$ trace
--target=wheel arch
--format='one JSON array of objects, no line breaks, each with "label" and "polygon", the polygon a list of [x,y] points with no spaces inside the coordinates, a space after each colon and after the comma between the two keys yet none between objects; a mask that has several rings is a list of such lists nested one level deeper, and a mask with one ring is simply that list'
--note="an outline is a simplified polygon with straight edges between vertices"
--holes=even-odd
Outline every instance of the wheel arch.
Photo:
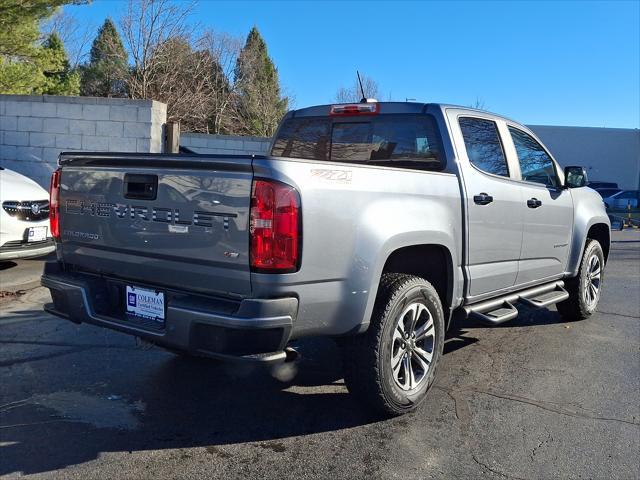
[{"label": "wheel arch", "polygon": [[600,244],[603,250],[604,259],[606,264],[610,249],[610,229],[608,225],[603,223],[597,223],[592,225],[589,229],[587,234],[587,238],[597,240]]},{"label": "wheel arch", "polygon": [[377,284],[384,273],[400,273],[414,275],[423,278],[433,285],[441,301],[445,317],[446,327],[448,328],[451,316],[451,306],[453,302],[454,290],[454,266],[452,253],[444,244],[416,244],[399,247],[388,254]]}]

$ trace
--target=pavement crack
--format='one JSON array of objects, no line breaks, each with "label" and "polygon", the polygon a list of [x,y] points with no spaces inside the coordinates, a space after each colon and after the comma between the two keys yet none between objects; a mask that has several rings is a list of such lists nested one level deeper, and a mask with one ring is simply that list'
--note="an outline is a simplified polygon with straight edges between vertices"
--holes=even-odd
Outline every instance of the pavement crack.
[{"label": "pavement crack", "polygon": [[41,287],[40,279],[35,281],[29,282],[12,287],[0,289],[0,304],[5,305],[14,302],[21,302],[23,297],[27,294]]},{"label": "pavement crack", "polygon": [[68,347],[75,348],[79,347],[86,348],[105,348],[116,349],[135,350],[135,348],[127,346],[123,346],[104,344],[77,344],[65,342],[51,342],[45,341],[25,340],[0,340],[0,344],[11,344],[34,345],[44,346],[63,347]]},{"label": "pavement crack", "polygon": [[459,389],[449,389],[435,384],[434,387],[447,393],[454,402],[455,412],[456,418],[463,422],[470,423],[472,417],[472,413],[468,403],[464,397],[464,392],[471,392],[488,395],[497,398],[533,406],[557,414],[577,418],[621,423],[636,426],[640,426],[640,422],[636,420],[629,420],[611,417],[600,416],[568,409],[555,402],[548,402],[495,391],[470,387]]},{"label": "pavement crack", "polygon": [[28,398],[11,402],[1,405],[0,406],[0,413],[3,413],[12,409],[21,407],[28,404]]},{"label": "pavement crack", "polygon": [[490,467],[486,464],[480,461],[476,456],[472,454],[472,458],[478,465],[492,473],[504,478],[519,480],[527,480],[525,478],[506,474],[500,471]]},{"label": "pavement crack", "polygon": [[536,456],[539,449],[546,445],[553,440],[553,439],[551,435],[547,430],[546,434],[546,438],[544,440],[538,441],[538,445],[534,447],[529,455],[532,462],[536,461],[535,460],[534,456]]},{"label": "pavement crack", "polygon": [[466,426],[471,422],[472,414],[468,403],[465,398],[461,395],[462,391],[453,389],[451,390],[435,385],[433,387],[445,392],[454,402],[454,410],[456,418],[460,421]]},{"label": "pavement crack", "polygon": [[6,425],[0,425],[0,429],[4,429],[29,426],[34,426],[53,423],[69,422],[71,420],[62,419],[58,419],[56,420],[50,420],[37,422],[23,423],[14,424]]},{"label": "pavement crack", "polygon": [[10,367],[21,364],[33,362],[35,361],[46,360],[57,357],[75,353],[79,353],[84,351],[89,350],[94,347],[80,347],[68,349],[62,352],[58,352],[21,359],[12,360],[0,361],[0,367]]},{"label": "pavement crack", "polygon": [[542,409],[548,411],[562,415],[577,418],[623,423],[636,426],[640,426],[640,422],[612,417],[605,417],[569,410],[555,405],[551,403],[519,396],[496,392],[488,390],[474,389],[469,389],[469,390],[477,393],[484,394],[498,398],[534,406]]},{"label": "pavement crack", "polygon": [[634,319],[639,319],[640,317],[640,316],[624,314],[613,312],[609,312],[601,310],[597,310],[597,313],[601,313],[607,315],[619,316],[622,317]]},{"label": "pavement crack", "polygon": [[7,344],[15,344],[34,345],[67,348],[67,350],[54,352],[46,354],[34,356],[28,358],[0,361],[0,367],[9,367],[17,365],[36,361],[45,360],[69,354],[83,352],[88,350],[105,348],[110,349],[135,350],[134,348],[123,346],[96,344],[71,344],[63,342],[45,342],[33,341],[11,340],[2,340],[0,345]]}]

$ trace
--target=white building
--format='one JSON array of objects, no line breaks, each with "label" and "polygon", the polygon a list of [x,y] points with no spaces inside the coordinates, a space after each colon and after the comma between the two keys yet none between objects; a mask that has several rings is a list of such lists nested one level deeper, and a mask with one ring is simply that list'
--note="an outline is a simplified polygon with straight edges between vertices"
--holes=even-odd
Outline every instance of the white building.
[{"label": "white building", "polygon": [[589,181],[605,181],[616,182],[621,189],[640,189],[640,130],[635,129],[528,125],[536,133],[562,166],[573,165],[583,166],[587,169]]}]

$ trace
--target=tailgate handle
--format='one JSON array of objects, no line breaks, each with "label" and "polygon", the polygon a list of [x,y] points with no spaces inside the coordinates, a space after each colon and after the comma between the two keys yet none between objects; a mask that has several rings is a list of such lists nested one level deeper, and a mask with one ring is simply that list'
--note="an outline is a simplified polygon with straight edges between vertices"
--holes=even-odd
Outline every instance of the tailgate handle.
[{"label": "tailgate handle", "polygon": [[155,200],[157,196],[158,179],[157,175],[147,174],[125,174],[124,179],[124,198],[131,199]]}]

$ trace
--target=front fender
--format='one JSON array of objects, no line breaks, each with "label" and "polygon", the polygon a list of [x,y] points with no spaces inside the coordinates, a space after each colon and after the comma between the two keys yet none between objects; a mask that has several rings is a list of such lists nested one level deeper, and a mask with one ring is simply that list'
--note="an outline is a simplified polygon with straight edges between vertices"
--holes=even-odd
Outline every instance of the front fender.
[{"label": "front fender", "polygon": [[[604,204],[598,193],[587,187],[571,189],[574,206],[574,226],[572,234],[571,247],[567,263],[566,276],[571,277],[577,276],[589,229],[597,224],[605,224],[610,231],[610,221],[606,212]],[[610,245],[602,245],[608,251]]]}]

